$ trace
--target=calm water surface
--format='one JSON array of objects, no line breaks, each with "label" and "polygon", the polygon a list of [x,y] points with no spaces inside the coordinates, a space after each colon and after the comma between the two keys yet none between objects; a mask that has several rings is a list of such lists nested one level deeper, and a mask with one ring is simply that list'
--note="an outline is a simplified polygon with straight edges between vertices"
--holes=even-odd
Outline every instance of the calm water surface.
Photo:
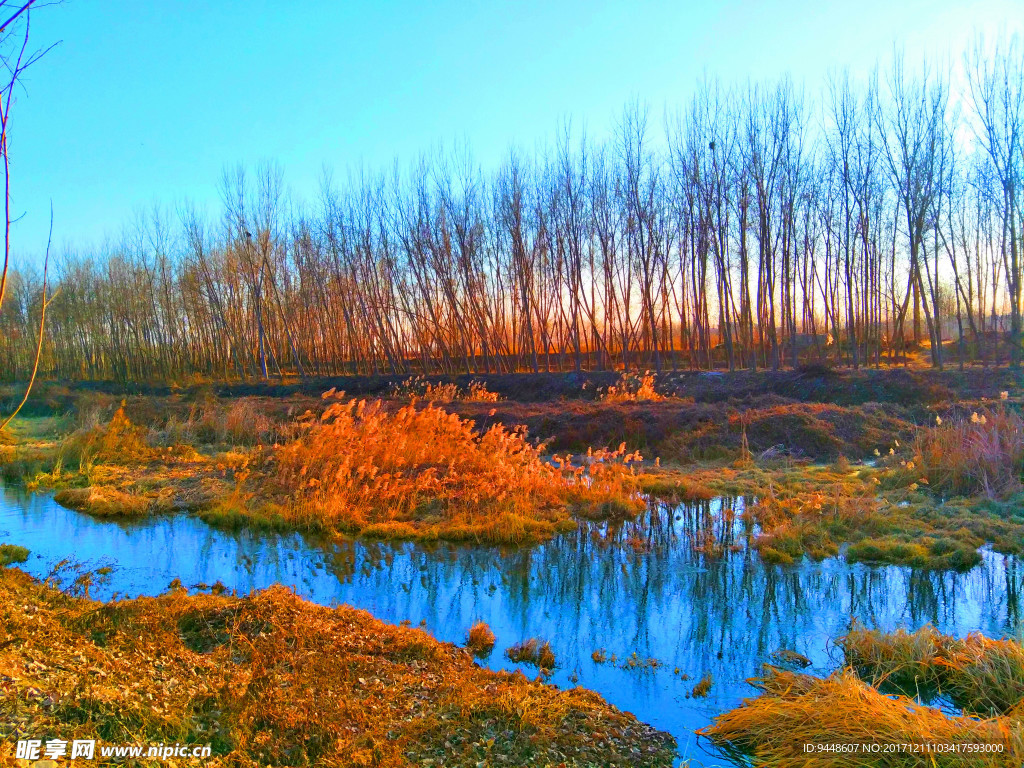
[{"label": "calm water surface", "polygon": [[[764,565],[745,544],[741,501],[720,501],[676,507],[654,506],[641,519],[618,527],[592,526],[528,551],[356,541],[326,544],[291,535],[216,530],[186,515],[150,519],[140,523],[103,522],[61,507],[49,497],[0,488],[0,541],[27,546],[33,554],[23,567],[35,575],[46,576],[61,559],[72,558],[88,568],[113,567],[108,580],[92,589],[94,598],[161,594],[175,577],[187,585],[218,582],[241,593],[282,582],[304,597],[325,605],[350,604],[389,622],[422,622],[438,639],[459,643],[475,620],[486,620],[499,640],[486,665],[496,669],[516,669],[502,654],[511,643],[534,635],[550,640],[559,662],[551,681],[565,688],[577,682],[602,694],[609,702],[676,736],[681,755],[704,767],[729,764],[693,732],[755,692],[746,682],[780,648],[799,652],[812,660],[811,671],[827,675],[841,660],[831,643],[855,618],[870,627],[914,629],[928,622],[957,636],[976,629],[995,636],[1019,633],[1019,601],[1024,575],[1017,561],[986,551],[983,563],[967,574],[929,573],[902,567],[849,566],[840,558],[785,567]],[[688,697],[696,681],[709,672],[715,681],[707,698]],[[597,648],[618,656],[618,663],[596,664],[590,656]],[[633,653],[641,660],[658,659],[659,667],[626,664]],[[736,517],[721,514],[723,508],[737,510]]]}]

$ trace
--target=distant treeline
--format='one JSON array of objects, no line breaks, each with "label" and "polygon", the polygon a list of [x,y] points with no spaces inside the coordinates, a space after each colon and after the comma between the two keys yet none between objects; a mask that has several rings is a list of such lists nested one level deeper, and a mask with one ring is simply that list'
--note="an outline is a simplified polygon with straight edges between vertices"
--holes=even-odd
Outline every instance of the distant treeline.
[{"label": "distant treeline", "polygon": [[[628,107],[608,142],[597,143],[564,130],[550,151],[534,157],[515,152],[493,173],[448,155],[424,161],[409,174],[357,179],[341,189],[326,179],[318,203],[305,209],[287,206],[280,172],[270,167],[224,174],[222,217],[210,221],[186,206],[174,220],[156,215],[103,254],[65,256],[51,285],[41,366],[42,374],[67,379],[267,378],[283,373],[304,375],[504,372],[640,366],[651,369],[791,366],[813,359],[855,366],[900,361],[912,341],[929,342],[933,365],[973,359],[1018,362],[1021,334],[1022,169],[1024,165],[1024,55],[1017,45],[965,55],[959,79],[928,66],[911,70],[899,60],[865,84],[833,76],[815,102],[788,81],[727,91],[704,82],[689,106],[660,129],[639,106]],[[0,316],[0,376],[26,379],[35,354],[41,288],[39,276],[24,270],[12,274]],[[950,80],[966,83],[954,96]]]}]

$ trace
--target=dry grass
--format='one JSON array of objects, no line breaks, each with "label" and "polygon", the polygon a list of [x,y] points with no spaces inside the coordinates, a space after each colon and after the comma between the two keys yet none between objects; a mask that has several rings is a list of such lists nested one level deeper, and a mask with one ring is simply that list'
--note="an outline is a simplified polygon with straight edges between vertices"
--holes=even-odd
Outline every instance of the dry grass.
[{"label": "dry grass", "polygon": [[[102,515],[133,515],[175,509],[198,510],[210,523],[359,533],[370,537],[434,539],[498,543],[531,543],[575,527],[572,515],[599,517],[635,513],[643,507],[632,468],[640,454],[625,449],[588,451],[585,456],[561,455],[549,460],[542,454],[543,446],[528,440],[524,429],[474,423],[431,404],[415,403],[397,408],[384,402],[343,401],[332,389],[316,416],[311,410],[297,420],[288,416],[293,406],[245,397],[226,404],[209,398],[185,410],[181,401],[136,398],[115,409],[108,421],[102,416],[110,406],[102,399],[82,404],[78,430],[44,449],[22,444],[0,447],[2,476],[29,486],[63,489],[62,500],[68,506]],[[143,429],[128,414],[150,426]]]},{"label": "dry grass", "polygon": [[771,654],[772,660],[776,663],[785,666],[805,668],[811,665],[811,660],[807,657],[800,653],[789,649],[782,648],[775,651]]},{"label": "dry grass", "polygon": [[616,384],[600,389],[598,394],[602,401],[611,403],[618,402],[660,401],[665,398],[655,391],[655,375],[646,370],[642,375],[633,373],[623,373]]},{"label": "dry grass", "polygon": [[[258,399],[253,397],[241,397],[225,403],[209,396],[199,403],[191,406],[186,414],[170,413],[161,428],[152,427],[150,431],[150,442],[155,445],[169,446],[182,445],[211,445],[227,447],[268,445],[287,438],[290,434],[288,421],[273,418]],[[160,414],[153,414],[154,421],[160,420]]]},{"label": "dry grass", "polygon": [[478,621],[469,629],[465,646],[472,652],[474,656],[484,657],[490,654],[496,642],[496,638],[493,632],[487,624],[482,621]]},{"label": "dry grass", "polygon": [[[818,768],[844,768],[849,765],[886,767],[939,766],[947,768],[1018,765],[1024,744],[1021,722],[1005,718],[982,720],[965,716],[949,716],[903,696],[888,696],[862,681],[849,669],[822,679],[768,667],[764,676],[751,681],[762,691],[758,697],[746,700],[742,706],[718,716],[712,726],[699,731],[727,750],[751,755],[758,766],[814,766]],[[873,752],[832,749],[828,745],[862,745],[866,744],[891,745],[995,745],[1001,752],[955,752],[933,753],[898,750]],[[816,745],[811,752],[804,751],[807,744]]]},{"label": "dry grass", "polygon": [[989,498],[1005,498],[1022,490],[1021,478],[1024,471],[1024,420],[1018,412],[1005,407],[972,412],[969,418],[961,418],[954,422],[939,423],[920,431],[914,445],[914,456],[912,462],[904,462],[902,466],[910,482],[922,477],[936,493],[965,496],[984,495]]},{"label": "dry grass", "polygon": [[96,738],[108,743],[182,742],[213,745],[211,766],[333,766],[506,765],[661,766],[671,763],[675,741],[606,704],[597,694],[581,689],[561,691],[514,674],[494,672],[477,667],[463,650],[438,642],[420,630],[384,624],[364,612],[343,606],[333,610],[305,602],[280,586],[244,598],[188,594],[179,589],[162,596],[103,604],[71,596],[36,584],[20,571],[4,570],[0,580],[0,762],[12,761],[15,741],[21,734],[52,734],[63,739]]},{"label": "dry grass", "polygon": [[464,390],[453,382],[431,382],[424,376],[409,377],[399,384],[393,385],[389,393],[390,398],[402,400],[414,400],[419,399],[431,402],[450,403],[455,401],[476,402],[496,402],[500,400],[499,394],[488,390],[486,383],[478,380],[472,380]]}]

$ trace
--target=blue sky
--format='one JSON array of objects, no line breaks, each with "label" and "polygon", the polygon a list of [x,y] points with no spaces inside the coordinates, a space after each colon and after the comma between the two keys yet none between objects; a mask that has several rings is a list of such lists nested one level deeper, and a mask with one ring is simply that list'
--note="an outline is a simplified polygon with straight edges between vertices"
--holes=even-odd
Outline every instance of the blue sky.
[{"label": "blue sky", "polygon": [[397,159],[404,166],[439,144],[465,143],[483,168],[496,167],[513,145],[530,152],[546,143],[566,117],[598,139],[607,135],[627,102],[636,98],[649,105],[659,127],[663,111],[684,105],[704,72],[732,85],[789,74],[816,93],[829,70],[844,67],[863,74],[900,44],[911,58],[926,52],[958,54],[976,31],[989,34],[1024,29],[1023,0],[908,0],[721,2],[558,2],[339,2],[234,0],[69,0],[33,14],[34,43],[63,42],[28,73],[11,117],[12,199],[15,214],[25,214],[15,227],[13,249],[25,259],[37,258],[45,245],[50,198],[55,209],[55,248],[99,246],[134,216],[157,203],[170,207],[188,197],[213,214],[218,208],[218,183],[225,166],[271,159],[281,164],[290,193],[298,200],[314,200],[324,165],[340,177],[353,168],[385,169]]}]

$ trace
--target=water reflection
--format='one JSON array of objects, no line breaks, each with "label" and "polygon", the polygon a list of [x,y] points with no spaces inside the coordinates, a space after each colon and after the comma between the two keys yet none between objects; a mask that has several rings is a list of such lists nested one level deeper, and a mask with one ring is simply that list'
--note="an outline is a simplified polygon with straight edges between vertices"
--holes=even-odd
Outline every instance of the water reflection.
[{"label": "water reflection", "polygon": [[[788,567],[764,566],[749,547],[742,500],[720,500],[681,507],[655,506],[634,522],[590,527],[529,551],[348,541],[323,545],[294,535],[218,531],[184,515],[133,524],[101,522],[61,507],[44,495],[27,496],[7,488],[0,495],[0,540],[26,546],[34,553],[25,569],[44,576],[59,559],[72,557],[91,567],[114,565],[113,577],[94,596],[157,594],[176,577],[186,584],[221,582],[242,594],[277,582],[292,586],[303,596],[324,604],[349,603],[388,621],[422,622],[438,638],[459,643],[474,620],[486,620],[499,640],[487,664],[495,668],[515,668],[502,653],[513,642],[535,635],[550,640],[559,661],[552,682],[568,687],[572,675],[620,707],[677,736],[683,753],[706,765],[723,764],[722,758],[707,754],[691,733],[753,691],[744,681],[782,647],[809,657],[814,671],[829,672],[836,664],[830,640],[845,631],[853,617],[874,628],[917,627],[928,622],[957,635],[976,629],[997,636],[1018,631],[1021,573],[1018,561],[986,551],[982,564],[967,574],[917,572],[903,567],[848,566],[840,558]],[[715,681],[706,699],[689,698],[694,682],[709,672]],[[662,665],[624,669],[622,664],[633,652],[641,659],[656,658]],[[598,664],[591,653],[599,647],[620,660]]]}]

